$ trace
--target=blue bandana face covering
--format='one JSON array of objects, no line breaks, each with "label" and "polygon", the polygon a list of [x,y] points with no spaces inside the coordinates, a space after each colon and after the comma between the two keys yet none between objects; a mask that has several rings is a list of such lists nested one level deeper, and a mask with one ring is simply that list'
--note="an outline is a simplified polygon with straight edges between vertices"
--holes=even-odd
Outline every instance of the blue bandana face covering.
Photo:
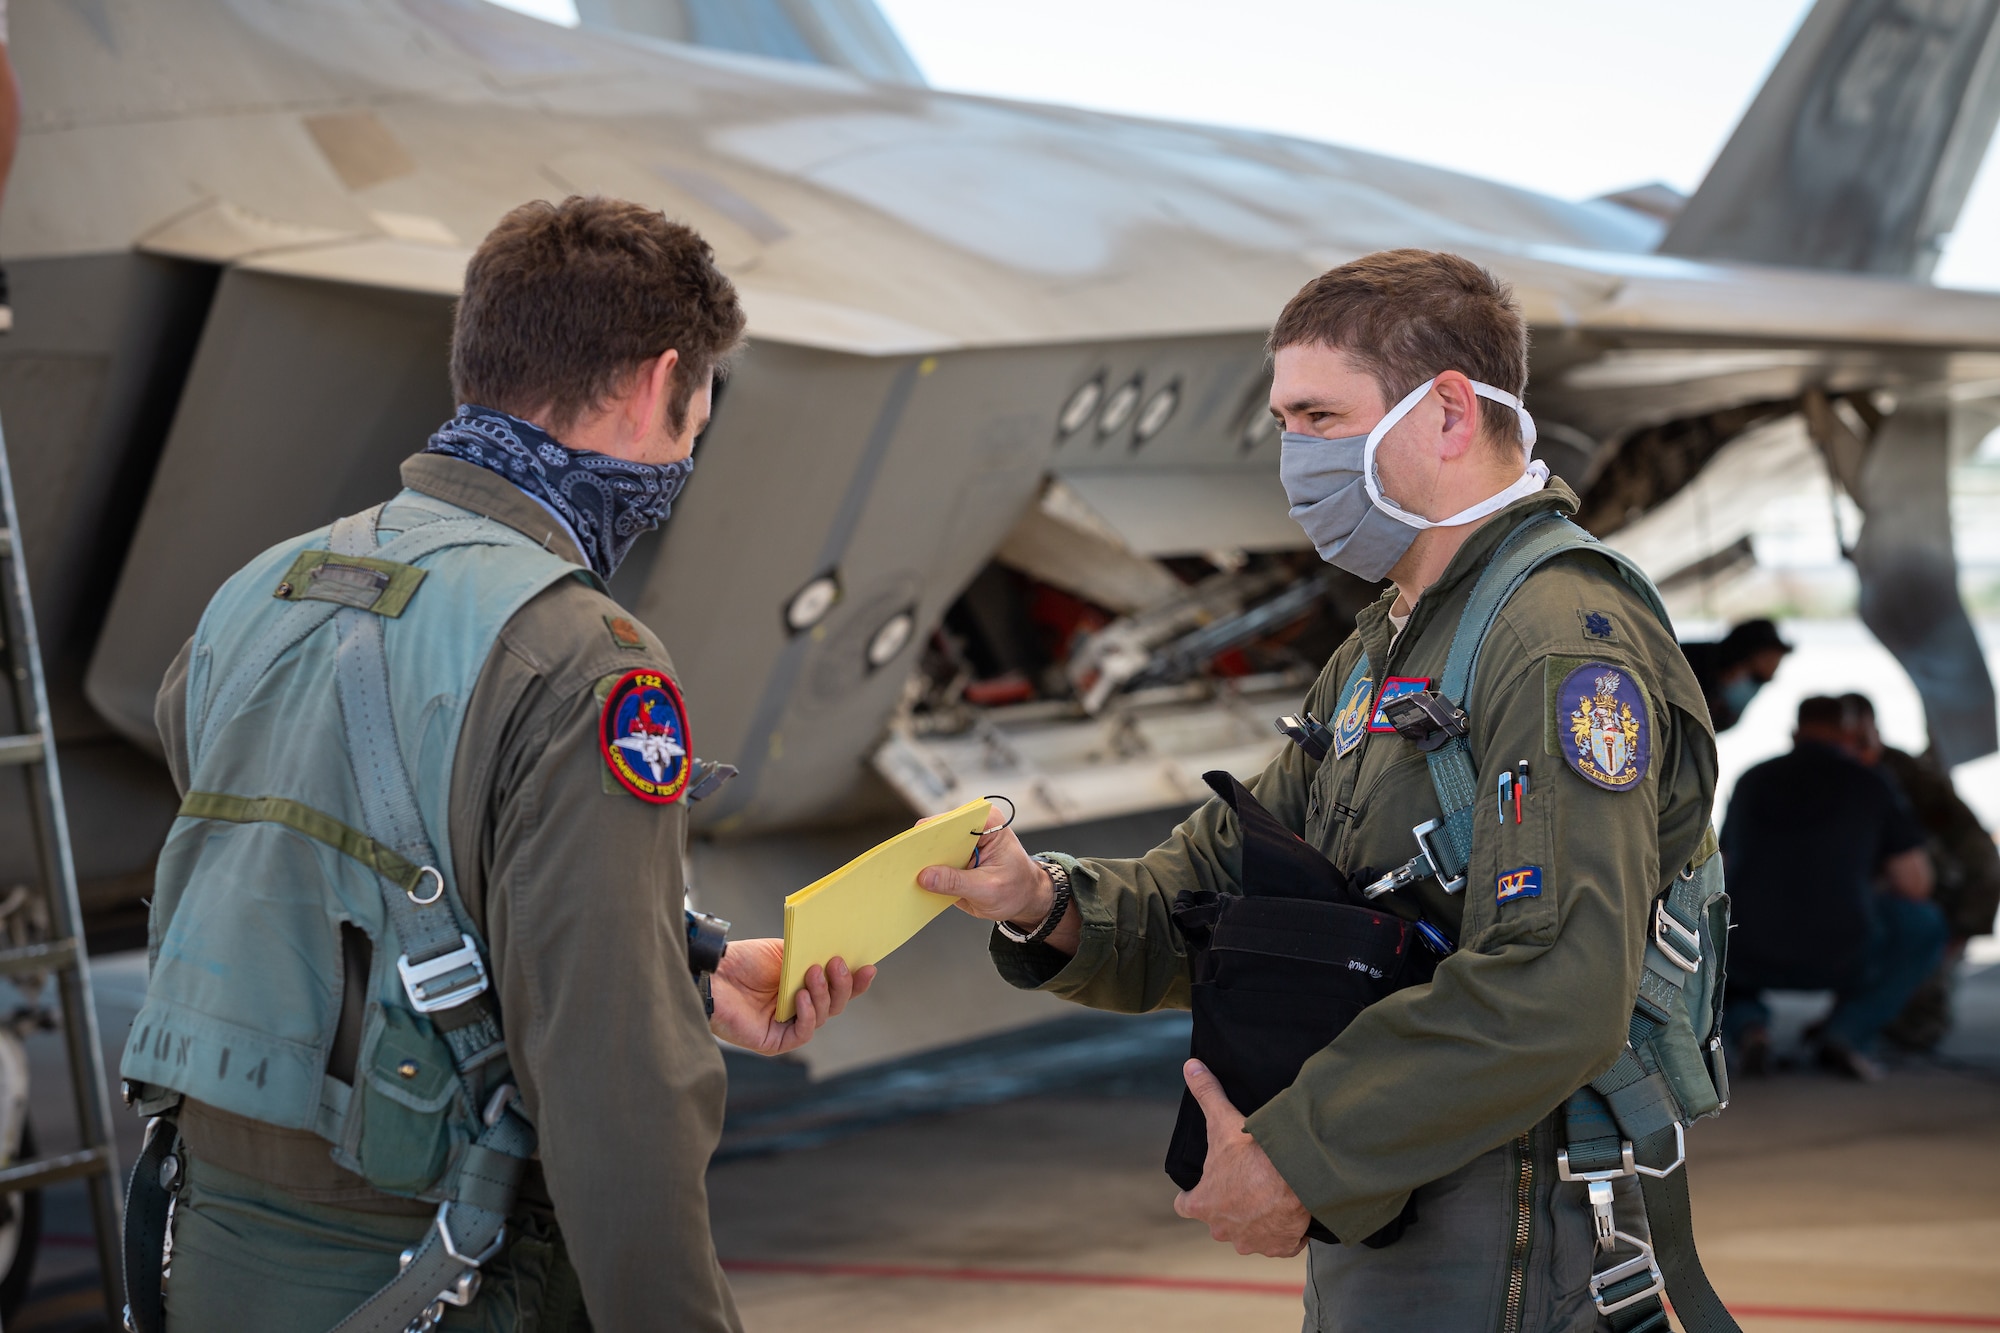
[{"label": "blue bandana face covering", "polygon": [[565,447],[535,425],[494,409],[464,403],[430,439],[424,452],[456,458],[496,472],[551,509],[569,525],[591,569],[609,580],[637,538],[662,523],[693,469],[692,458],[668,464],[645,464]]}]

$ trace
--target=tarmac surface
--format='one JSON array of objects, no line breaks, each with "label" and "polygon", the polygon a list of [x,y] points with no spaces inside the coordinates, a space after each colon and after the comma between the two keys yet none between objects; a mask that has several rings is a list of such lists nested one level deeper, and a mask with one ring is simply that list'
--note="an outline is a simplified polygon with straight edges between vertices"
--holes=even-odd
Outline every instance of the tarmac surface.
[{"label": "tarmac surface", "polygon": [[[1056,1023],[813,1083],[799,1064],[733,1056],[730,1124],[710,1180],[715,1233],[750,1333],[811,1327],[816,1333],[1140,1329],[1155,1333],[1298,1329],[1303,1262],[1241,1257],[1175,1215],[1160,1161],[1177,1104],[1186,1019],[1174,1014],[1132,1020],[1082,1014]],[[1696,1227],[1707,1269],[1749,1333],[1852,1333],[1945,1328],[2000,1329],[2000,962],[1970,966],[1961,990],[1960,1025],[1939,1061],[1901,1064],[1884,1083],[1865,1087],[1797,1066],[1739,1083],[1728,1114],[1689,1133]],[[74,1185],[48,1191],[46,1230],[32,1294],[8,1333],[73,1333],[106,1327],[83,1191]],[[143,986],[143,957],[125,953],[95,960],[104,1044],[116,1052]],[[34,1037],[36,1126],[53,1150],[73,1137],[56,1040]],[[1779,1050],[1825,1006],[1823,996],[1779,997]],[[120,1114],[123,1161],[136,1151],[137,1124]]]}]

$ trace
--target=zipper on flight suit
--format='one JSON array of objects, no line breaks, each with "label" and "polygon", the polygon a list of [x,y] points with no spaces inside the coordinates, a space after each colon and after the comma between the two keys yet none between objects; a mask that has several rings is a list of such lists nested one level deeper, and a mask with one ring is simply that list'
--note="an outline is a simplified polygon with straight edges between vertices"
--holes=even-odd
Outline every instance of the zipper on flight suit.
[{"label": "zipper on flight suit", "polygon": [[1514,1142],[1515,1170],[1515,1215],[1512,1246],[1507,1277],[1507,1292],[1501,1333],[1521,1333],[1528,1258],[1532,1232],[1533,1169],[1531,1131],[1522,1135]]}]

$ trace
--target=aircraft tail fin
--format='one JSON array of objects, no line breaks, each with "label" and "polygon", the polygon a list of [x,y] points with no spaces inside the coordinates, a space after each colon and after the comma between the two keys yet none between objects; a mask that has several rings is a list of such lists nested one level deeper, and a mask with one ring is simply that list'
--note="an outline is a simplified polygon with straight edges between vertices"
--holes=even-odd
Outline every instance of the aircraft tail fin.
[{"label": "aircraft tail fin", "polygon": [[2000,116],[2000,0],[1818,0],[1694,196],[1674,221],[1660,247],[1663,254],[1927,278],[1964,202]]}]

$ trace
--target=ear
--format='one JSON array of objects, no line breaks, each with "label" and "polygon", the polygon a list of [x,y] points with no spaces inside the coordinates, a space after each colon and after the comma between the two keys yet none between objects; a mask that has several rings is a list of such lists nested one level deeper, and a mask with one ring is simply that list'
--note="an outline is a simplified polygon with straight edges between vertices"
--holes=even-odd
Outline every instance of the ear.
[{"label": "ear", "polygon": [[1432,388],[1443,409],[1440,458],[1454,460],[1463,456],[1477,443],[1479,424],[1478,398],[1468,377],[1458,371],[1450,370],[1439,373]]},{"label": "ear", "polygon": [[679,359],[677,350],[671,348],[654,358],[639,365],[635,378],[635,391],[628,400],[629,419],[627,423],[636,440],[645,438],[664,422],[666,407],[671,395],[673,373]]}]

